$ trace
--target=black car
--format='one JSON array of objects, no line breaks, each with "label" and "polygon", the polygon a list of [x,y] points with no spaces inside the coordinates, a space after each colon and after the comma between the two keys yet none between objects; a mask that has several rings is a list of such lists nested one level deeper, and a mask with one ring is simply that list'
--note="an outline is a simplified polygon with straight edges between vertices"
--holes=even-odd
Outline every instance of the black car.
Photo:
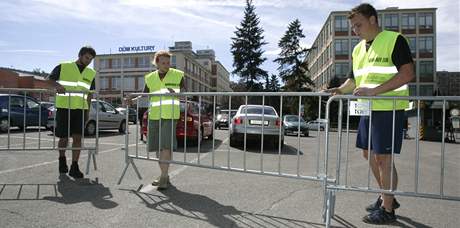
[{"label": "black car", "polygon": [[283,119],[284,132],[286,136],[287,135],[289,134],[298,135],[300,129],[300,135],[302,135],[306,137],[309,136],[309,131],[306,123],[304,119],[300,117],[300,122],[299,120],[299,116],[295,115],[285,115]]}]

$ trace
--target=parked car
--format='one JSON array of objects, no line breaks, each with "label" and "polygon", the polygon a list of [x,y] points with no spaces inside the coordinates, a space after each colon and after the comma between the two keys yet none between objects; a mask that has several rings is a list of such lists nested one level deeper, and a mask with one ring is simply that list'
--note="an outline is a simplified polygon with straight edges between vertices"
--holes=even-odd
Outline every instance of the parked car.
[{"label": "parked car", "polygon": [[238,110],[236,114],[232,119],[230,126],[230,146],[235,146],[243,143],[245,131],[247,138],[259,138],[263,133],[264,137],[264,141],[272,142],[274,148],[278,147],[279,141],[280,127],[281,129],[281,145],[285,144],[284,143],[284,130],[280,120],[279,116],[274,108],[270,106],[254,105],[241,105]]},{"label": "parked car", "polygon": [[[17,127],[22,130],[24,127],[37,126],[41,126],[46,127],[46,125],[49,113],[47,108],[43,106],[40,106],[39,102],[33,98],[28,96],[12,94],[11,95],[5,94],[0,94],[0,132],[7,132],[9,127]],[[25,125],[24,122],[24,112],[26,113],[25,117]]]},{"label": "parked car", "polygon": [[[194,142],[201,143],[203,139],[213,139],[213,134],[212,117],[208,116],[203,108],[201,110],[201,118],[199,115],[199,103],[191,101],[187,101],[187,124],[185,124],[185,108],[186,106],[184,101],[180,101],[180,118],[177,123],[176,128],[176,138],[178,143],[180,144],[184,142],[184,137],[188,141]],[[142,122],[141,134],[147,135],[147,129],[148,111],[146,111],[143,116]],[[198,133],[200,128],[201,137]],[[187,132],[185,132],[185,127],[186,125]]]},{"label": "parked car", "polygon": [[228,128],[229,124],[229,119],[228,114],[222,113],[223,114],[218,114],[215,121],[215,128],[218,129],[222,129],[220,128],[224,127]]},{"label": "parked car", "polygon": [[[137,113],[136,109],[132,108],[129,108],[128,121],[133,123],[136,124],[137,122]],[[119,107],[115,109],[121,113],[121,114],[126,115],[126,109],[127,108]]]},{"label": "parked car", "polygon": [[43,102],[39,102],[41,106],[47,108],[48,109],[52,107],[53,105],[54,107],[54,103],[52,102],[47,102],[41,101]]},{"label": "parked car", "polygon": [[318,130],[318,126],[320,130],[324,130],[326,127],[326,120],[324,119],[316,119],[318,120],[314,120],[307,122],[308,129],[311,130]]},{"label": "parked car", "polygon": [[[99,106],[94,98],[91,102],[91,107],[90,112],[88,116],[88,120],[85,123],[85,131],[87,135],[94,135],[96,132],[96,110],[97,106],[99,107],[98,115],[99,121],[99,130],[117,130],[121,133],[124,133],[126,130],[126,125],[125,116],[118,111],[110,104],[104,101],[99,101]],[[52,130],[54,127],[54,122],[56,109],[54,106],[51,109],[52,113],[48,119],[47,127]]]},{"label": "parked car", "polygon": [[306,137],[309,136],[309,130],[305,121],[301,116],[299,121],[299,116],[295,115],[285,115],[283,118],[283,123],[285,135],[291,134],[298,135],[298,134],[300,130],[300,135],[302,135]]}]

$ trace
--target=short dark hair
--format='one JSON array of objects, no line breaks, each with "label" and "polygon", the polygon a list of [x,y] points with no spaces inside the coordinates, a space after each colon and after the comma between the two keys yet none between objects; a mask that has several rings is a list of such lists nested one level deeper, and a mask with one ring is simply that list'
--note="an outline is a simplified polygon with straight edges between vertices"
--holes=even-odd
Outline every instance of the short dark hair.
[{"label": "short dark hair", "polygon": [[83,46],[80,50],[78,55],[81,56],[86,54],[90,54],[92,56],[94,57],[92,58],[96,57],[96,51],[91,46],[87,45],[88,46]]},{"label": "short dark hair", "polygon": [[349,19],[353,18],[356,14],[360,14],[368,18],[369,18],[372,16],[374,16],[376,20],[377,24],[378,22],[378,15],[376,9],[371,5],[367,3],[363,3],[355,7],[350,11],[348,15],[348,19]]}]

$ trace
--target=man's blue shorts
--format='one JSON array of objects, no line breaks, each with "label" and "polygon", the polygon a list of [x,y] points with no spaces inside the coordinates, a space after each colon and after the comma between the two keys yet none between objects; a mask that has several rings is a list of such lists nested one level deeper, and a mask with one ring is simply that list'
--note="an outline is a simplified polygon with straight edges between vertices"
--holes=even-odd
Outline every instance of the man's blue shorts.
[{"label": "man's blue shorts", "polygon": [[[371,143],[371,149],[374,153],[379,154],[392,154],[392,141],[393,111],[372,111]],[[394,154],[399,154],[400,153],[403,137],[403,126],[405,122],[405,115],[403,110],[396,110],[395,114],[394,147]],[[369,116],[362,116],[359,123],[357,139],[356,143],[356,147],[367,150],[368,148]]]}]

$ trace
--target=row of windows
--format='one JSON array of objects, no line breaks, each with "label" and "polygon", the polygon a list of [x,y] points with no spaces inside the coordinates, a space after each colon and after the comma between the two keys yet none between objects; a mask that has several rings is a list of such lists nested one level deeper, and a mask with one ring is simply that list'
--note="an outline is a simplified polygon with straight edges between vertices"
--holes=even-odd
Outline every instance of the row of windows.
[{"label": "row of windows", "polygon": [[200,81],[202,81],[206,83],[206,84],[210,84],[210,78],[208,72],[205,68],[201,67],[201,65],[193,63],[190,60],[186,59],[185,60],[185,73],[191,75]]},{"label": "row of windows", "polygon": [[149,56],[145,56],[141,57],[127,57],[121,58],[103,59],[99,59],[100,69],[119,69],[123,67],[124,68],[137,68],[135,67],[141,68],[145,68],[150,67],[153,65],[151,64],[152,58]]},{"label": "row of windows", "polygon": [[[316,78],[315,83],[317,87],[321,87],[321,86],[329,83],[332,78],[336,77],[340,79],[345,79],[350,71],[350,64],[346,62],[340,63],[340,62],[333,65],[329,66],[320,76]],[[418,82],[434,82],[434,61],[418,61],[419,69],[418,67],[419,75]],[[414,82],[418,81],[415,78]],[[415,63],[415,67],[418,62]],[[417,72],[416,73],[417,76]]]},{"label": "row of windows", "polygon": [[[409,37],[407,38],[409,46],[411,50],[413,57],[416,57],[417,43],[417,39],[418,41],[418,49],[419,53],[426,54],[433,54],[433,46],[434,46],[433,42],[433,37],[429,36],[422,36],[420,37]],[[354,47],[358,44],[360,40],[356,38],[351,38],[353,39],[350,39],[351,44],[349,47],[349,39],[337,39],[334,41],[335,49],[335,55],[338,56],[344,55],[347,56],[351,53]],[[427,57],[433,57],[431,56],[421,55],[420,58]]]},{"label": "row of windows", "polygon": [[[394,13],[388,13],[383,15],[383,20],[382,19],[382,14],[379,14],[378,17],[379,26],[381,27],[382,21],[385,29],[392,30],[399,30],[400,25],[403,30],[412,29],[416,29],[417,25],[416,24],[416,13],[400,13],[402,14]],[[418,29],[433,29],[433,13],[424,12],[422,13],[418,13]],[[334,27],[335,31],[340,32],[349,32],[349,22],[346,16],[335,16],[334,23]]]},{"label": "row of windows", "polygon": [[[100,77],[100,90],[120,90],[122,89],[126,91],[142,91],[145,86],[144,77],[140,76],[123,76],[123,84],[120,76],[113,77]],[[186,87],[187,91],[198,91],[209,92],[210,88],[201,83],[186,77]],[[137,82],[137,89],[136,86],[136,80]],[[109,85],[109,80],[111,85]]]}]

